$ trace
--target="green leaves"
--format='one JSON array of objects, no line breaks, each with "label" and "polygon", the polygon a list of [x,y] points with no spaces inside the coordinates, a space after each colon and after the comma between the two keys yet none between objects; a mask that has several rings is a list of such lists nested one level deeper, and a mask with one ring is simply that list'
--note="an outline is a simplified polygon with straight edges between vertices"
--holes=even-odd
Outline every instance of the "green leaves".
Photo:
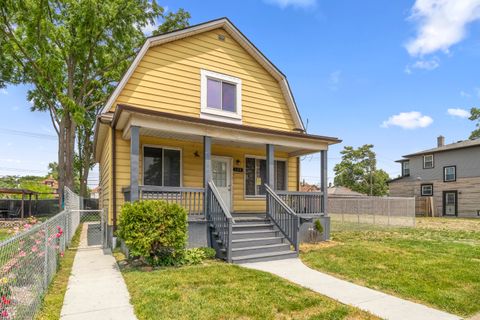
[{"label": "green leaves", "polygon": [[469,138],[471,139],[475,139],[480,138],[480,108],[474,108],[471,108],[470,113],[471,111],[471,116],[468,118],[473,121],[479,120],[476,124],[476,129],[473,131],[472,132]]},{"label": "green leaves", "polygon": [[388,194],[388,187],[387,183],[389,176],[385,171],[376,168],[376,155],[371,144],[367,144],[355,149],[350,146],[345,146],[341,152],[342,156],[342,161],[334,167],[335,175],[334,183],[338,186],[343,186],[349,188],[354,191],[370,195],[381,196]]}]

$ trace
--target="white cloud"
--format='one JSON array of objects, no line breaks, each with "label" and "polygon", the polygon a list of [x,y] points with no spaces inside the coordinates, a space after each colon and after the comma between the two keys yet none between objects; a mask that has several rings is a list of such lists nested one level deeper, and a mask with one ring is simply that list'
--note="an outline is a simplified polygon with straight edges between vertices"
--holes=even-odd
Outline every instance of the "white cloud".
[{"label": "white cloud", "polygon": [[8,92],[5,88],[1,88],[0,90],[0,94],[7,95],[8,93]]},{"label": "white cloud", "polygon": [[283,9],[289,6],[296,7],[306,8],[313,7],[316,5],[316,0],[263,0],[268,3],[276,5],[282,8]]},{"label": "white cloud", "polygon": [[422,113],[415,111],[409,112],[402,112],[396,115],[392,116],[387,120],[382,123],[381,127],[388,128],[392,126],[398,126],[404,129],[408,129],[423,128],[427,127],[434,122],[430,116],[422,115]]},{"label": "white cloud", "polygon": [[411,19],[418,22],[417,34],[415,39],[413,39],[406,44],[406,48],[411,56],[420,56],[432,53],[440,50],[448,53],[450,47],[464,39],[466,32],[466,25],[480,18],[480,0],[416,0],[412,10]]},{"label": "white cloud", "polygon": [[148,24],[145,26],[141,27],[142,32],[146,35],[148,36],[152,34],[153,31],[157,29],[157,25],[155,24]]},{"label": "white cloud", "polygon": [[419,69],[431,71],[439,67],[439,62],[438,58],[432,58],[434,59],[424,60],[426,59],[418,60],[412,64],[407,66],[404,71],[408,74],[410,74],[414,71],[411,69]]},{"label": "white cloud", "polygon": [[335,91],[338,90],[340,82],[341,82],[341,74],[342,74],[341,70],[337,70],[330,73],[328,83],[329,81],[329,87],[330,89]]},{"label": "white cloud", "polygon": [[460,96],[464,98],[471,98],[471,94],[463,90],[460,91]]},{"label": "white cloud", "polygon": [[452,116],[463,118],[469,118],[470,116],[470,112],[467,110],[459,108],[449,108],[447,111],[448,114]]}]

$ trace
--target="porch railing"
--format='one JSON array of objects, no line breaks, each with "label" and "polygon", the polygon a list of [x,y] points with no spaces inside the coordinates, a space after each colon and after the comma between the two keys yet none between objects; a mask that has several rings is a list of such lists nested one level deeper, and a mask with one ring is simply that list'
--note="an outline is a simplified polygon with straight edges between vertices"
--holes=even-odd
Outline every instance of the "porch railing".
[{"label": "porch railing", "polygon": [[295,213],[300,214],[319,214],[324,213],[323,198],[323,192],[303,192],[281,191],[276,191],[276,193]]},{"label": "porch railing", "polygon": [[213,181],[209,181],[206,192],[206,204],[207,220],[212,226],[215,232],[225,248],[226,252],[226,261],[231,262],[232,252],[232,225],[234,220],[225,204],[224,203]]},{"label": "porch railing", "polygon": [[274,222],[279,229],[290,242],[298,253],[299,247],[298,235],[299,225],[299,217],[279,196],[267,185],[265,185],[266,192],[267,206],[267,214],[270,219]]},{"label": "porch railing", "polygon": [[[171,187],[152,186],[139,186],[139,199],[146,200],[163,200],[169,203],[176,203],[185,208],[189,216],[199,215],[203,215],[204,188]],[[130,201],[130,188],[124,188],[125,201]]]}]

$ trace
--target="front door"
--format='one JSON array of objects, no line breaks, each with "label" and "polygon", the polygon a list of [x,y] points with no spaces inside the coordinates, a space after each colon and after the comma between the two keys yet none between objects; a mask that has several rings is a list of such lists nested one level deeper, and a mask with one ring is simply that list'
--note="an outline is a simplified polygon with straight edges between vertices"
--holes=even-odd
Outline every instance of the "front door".
[{"label": "front door", "polygon": [[444,214],[444,215],[453,216],[457,214],[457,191],[444,191],[443,194]]},{"label": "front door", "polygon": [[213,156],[212,159],[212,179],[219,192],[222,199],[225,204],[230,211],[231,209],[231,162],[231,158],[225,157],[221,157]]}]

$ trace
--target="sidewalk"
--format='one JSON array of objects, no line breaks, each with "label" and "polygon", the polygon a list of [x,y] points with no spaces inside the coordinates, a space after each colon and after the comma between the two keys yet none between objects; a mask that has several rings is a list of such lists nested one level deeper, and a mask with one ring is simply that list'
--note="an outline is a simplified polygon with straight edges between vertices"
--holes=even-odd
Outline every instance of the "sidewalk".
[{"label": "sidewalk", "polygon": [[129,301],[130,297],[122,276],[118,268],[115,260],[109,250],[105,250],[100,247],[87,247],[87,224],[85,224],[82,231],[80,245],[75,258],[66,293],[61,313],[61,320],[82,320],[86,319],[91,320],[136,320],[132,306]]},{"label": "sidewalk", "polygon": [[457,316],[413,302],[395,297],[384,293],[357,285],[314,270],[309,268],[302,263],[300,259],[296,258],[269,262],[263,262],[243,264],[242,266],[248,268],[269,272],[279,276],[324,295],[339,301],[339,302],[350,305],[369,312],[384,319],[393,320],[460,320],[461,318]]}]

